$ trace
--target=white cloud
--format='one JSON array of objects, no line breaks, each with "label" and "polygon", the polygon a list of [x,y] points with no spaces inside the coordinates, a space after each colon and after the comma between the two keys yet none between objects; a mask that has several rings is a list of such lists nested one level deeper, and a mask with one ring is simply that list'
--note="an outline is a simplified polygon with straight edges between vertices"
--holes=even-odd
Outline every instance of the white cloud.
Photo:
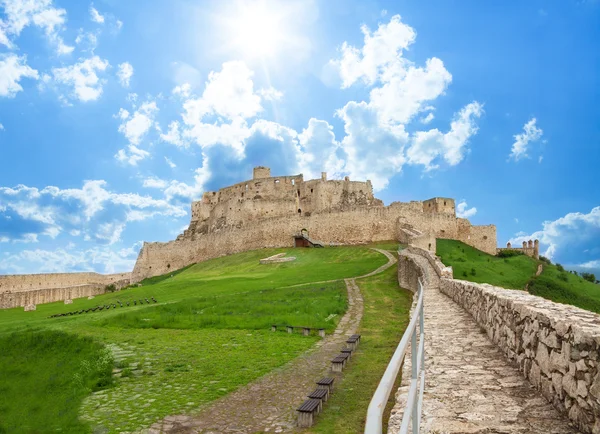
[{"label": "white cloud", "polygon": [[179,85],[173,88],[172,92],[175,96],[176,95],[180,96],[184,98],[188,98],[190,96],[191,92],[191,87],[190,83],[184,83],[181,85]]},{"label": "white cloud", "polygon": [[125,62],[118,65],[118,69],[117,74],[119,81],[123,87],[129,87],[130,83],[130,80],[133,75],[134,71],[132,66],[129,62]]},{"label": "white cloud", "polygon": [[298,137],[302,152],[301,162],[300,163],[302,172],[309,178],[318,178],[322,171],[327,171],[330,177],[341,177],[343,170],[343,162],[336,154],[341,145],[335,138],[332,126],[327,121],[311,118],[308,123],[308,126],[300,133]]},{"label": "white cloud", "polygon": [[154,119],[158,109],[155,101],[147,101],[142,104],[139,109],[135,111],[131,117],[127,116],[123,117],[127,111],[123,109],[120,110],[119,115],[124,122],[119,126],[119,130],[128,140],[133,145],[139,145],[142,139],[155,123]]},{"label": "white cloud", "polygon": [[95,271],[101,273],[127,272],[132,270],[137,256],[136,243],[131,248],[114,251],[109,247],[96,247],[85,250],[75,250],[72,245],[68,245],[64,248],[59,248],[51,251],[39,249],[22,251],[16,254],[7,255],[0,260],[0,271],[7,274],[12,273],[41,273]]},{"label": "white cloud", "polygon": [[436,129],[416,132],[413,137],[410,146],[407,151],[408,161],[413,164],[421,164],[425,166],[427,171],[437,168],[438,164],[432,164],[435,159],[441,156],[449,165],[456,165],[464,158],[465,150],[468,141],[478,130],[475,120],[481,116],[483,112],[483,108],[481,104],[477,102],[473,102],[464,107],[455,117],[451,124],[451,130],[444,134]]},{"label": "white cloud", "polygon": [[600,254],[597,241],[600,237],[600,206],[594,208],[587,214],[578,212],[570,213],[553,221],[545,221],[542,225],[542,229],[531,234],[523,233],[518,234],[509,241],[514,245],[518,245],[524,241],[539,239],[540,243],[540,250],[544,256],[564,262],[580,262],[581,253],[587,250]]},{"label": "white cloud", "polygon": [[148,179],[144,179],[143,184],[144,187],[149,188],[155,188],[162,189],[166,188],[168,184],[167,181],[161,179],[155,178],[146,178]]},{"label": "white cloud", "polygon": [[187,147],[189,143],[182,138],[180,130],[180,125],[178,121],[173,121],[169,124],[169,128],[167,134],[160,134],[160,138],[166,142],[180,147]]},{"label": "white cloud", "polygon": [[529,144],[537,141],[543,136],[543,130],[536,126],[537,118],[531,118],[523,127],[524,132],[514,136],[515,141],[512,146],[510,157],[516,161],[528,156],[527,153]]},{"label": "white cloud", "polygon": [[70,66],[61,68],[53,68],[52,71],[55,81],[72,88],[72,96],[83,102],[93,101],[98,99],[102,93],[104,81],[98,77],[97,73],[105,71],[109,65],[108,61],[96,56],[80,61],[80,62]]},{"label": "white cloud", "polygon": [[357,48],[344,42],[341,48],[342,58],[331,62],[339,68],[339,72],[342,79],[342,86],[345,88],[349,87],[357,81],[362,79],[367,85],[373,85],[381,75],[386,75],[389,68],[398,65],[402,51],[407,49],[416,39],[416,32],[409,26],[402,23],[400,15],[394,15],[389,23],[380,25],[373,34],[365,24],[360,28],[364,36],[364,44],[362,48]]},{"label": "white cloud", "polygon": [[[0,131],[4,131],[5,129],[4,125],[0,123]],[[0,209],[1,211],[1,207]]]},{"label": "white cloud", "polygon": [[26,227],[35,227],[35,231],[29,230],[24,233],[11,233],[0,231],[0,236],[14,240],[34,242],[40,234],[54,239],[63,232],[76,236],[83,235],[89,239],[94,239],[100,242],[114,243],[118,241],[125,227],[126,222],[131,221],[127,216],[131,213],[142,213],[142,218],[149,218],[156,215],[175,217],[183,217],[188,213],[180,206],[170,204],[167,200],[143,196],[133,193],[118,193],[108,190],[106,182],[102,180],[85,181],[81,189],[62,189],[52,186],[41,189],[20,185],[14,188],[0,187],[0,201],[3,205],[0,215],[10,212],[13,217],[28,223]]},{"label": "white cloud", "polygon": [[165,155],[165,160],[168,166],[172,169],[176,168],[177,167],[175,163],[167,157]]},{"label": "white cloud", "polygon": [[462,218],[468,219],[468,218],[473,216],[477,213],[477,209],[476,207],[468,208],[467,202],[464,200],[457,204],[456,211],[456,213],[457,217]]},{"label": "white cloud", "polygon": [[123,120],[124,120],[128,119],[130,114],[128,110],[121,108],[120,107],[119,113],[115,116]]},{"label": "white cloud", "polygon": [[90,17],[92,21],[100,24],[102,24],[105,22],[105,19],[92,4],[90,7],[89,11],[90,13]]},{"label": "white cloud", "polygon": [[145,159],[150,156],[150,153],[134,145],[128,145],[126,149],[121,149],[115,154],[115,158],[119,161],[133,166],[136,166],[138,162]]},{"label": "white cloud", "polygon": [[12,54],[4,54],[0,56],[0,96],[12,98],[23,89],[19,82],[24,78],[38,79],[39,77],[38,72],[27,65],[25,56],[19,56]]},{"label": "white cloud", "polygon": [[261,96],[263,100],[272,101],[277,101],[282,99],[283,95],[284,94],[280,91],[271,86],[271,87],[263,89],[259,89],[257,93]]},{"label": "white cloud", "polygon": [[435,117],[433,113],[430,112],[427,116],[420,118],[420,122],[425,125],[430,123],[434,118]]},{"label": "white cloud", "polygon": [[55,45],[59,54],[67,54],[73,51],[73,47],[65,45],[63,39],[58,33],[63,28],[66,21],[66,13],[65,9],[54,8],[52,0],[1,0],[0,3],[4,8],[5,18],[0,26],[0,43],[11,49],[15,48],[14,43],[9,39],[18,37],[25,27],[33,25],[43,30],[49,42]]}]

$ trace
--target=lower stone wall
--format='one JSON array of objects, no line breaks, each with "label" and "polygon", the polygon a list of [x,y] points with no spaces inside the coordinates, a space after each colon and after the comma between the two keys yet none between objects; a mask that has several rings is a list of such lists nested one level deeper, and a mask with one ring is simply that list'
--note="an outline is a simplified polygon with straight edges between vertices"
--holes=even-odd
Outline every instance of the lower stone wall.
[{"label": "lower stone wall", "polygon": [[600,355],[600,315],[571,306],[552,302],[525,292],[446,278],[441,278],[439,289],[468,311],[486,332],[491,340],[512,360],[517,363],[526,378],[558,409],[566,414],[585,433],[600,434],[600,377],[598,366]]},{"label": "lower stone wall", "polygon": [[0,309],[4,309],[17,307],[21,307],[29,305],[35,305],[70,299],[86,297],[105,293],[105,285],[93,284],[89,285],[80,285],[71,287],[42,289],[37,290],[8,292],[0,293]]}]

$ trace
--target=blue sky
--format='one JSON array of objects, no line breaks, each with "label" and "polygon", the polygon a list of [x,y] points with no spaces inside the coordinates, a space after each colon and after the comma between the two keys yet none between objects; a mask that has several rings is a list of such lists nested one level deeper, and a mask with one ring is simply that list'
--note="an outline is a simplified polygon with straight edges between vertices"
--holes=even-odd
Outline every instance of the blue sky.
[{"label": "blue sky", "polygon": [[143,241],[171,241],[189,222],[190,202],[203,193],[250,178],[253,165],[270,165],[274,174],[304,174],[309,179],[326,170],[330,176],[372,181],[383,202],[421,200],[440,195],[457,198],[460,213],[476,224],[497,224],[499,245],[539,237],[544,255],[573,268],[600,272],[600,1],[559,0],[489,2],[475,1],[250,0],[246,1],[154,0],[138,1],[0,0],[0,273],[20,273],[95,270],[101,272],[130,271]]}]

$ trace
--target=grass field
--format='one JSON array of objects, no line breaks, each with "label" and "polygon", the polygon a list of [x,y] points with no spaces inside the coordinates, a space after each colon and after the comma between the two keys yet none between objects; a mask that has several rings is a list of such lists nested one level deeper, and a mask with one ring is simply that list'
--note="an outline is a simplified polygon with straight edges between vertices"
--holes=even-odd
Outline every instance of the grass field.
[{"label": "grass field", "polygon": [[0,336],[0,418],[0,433],[34,433],[57,432],[80,433],[88,431],[88,427],[78,419],[78,411],[83,398],[91,392],[109,386],[112,382],[113,359],[109,352],[99,343],[92,339],[73,336],[65,332],[47,331],[28,331]]},{"label": "grass field", "polygon": [[[89,342],[101,349],[100,343],[111,349],[117,379],[113,386],[83,387],[70,400],[72,410],[55,420],[63,427],[78,427],[63,432],[98,430],[109,433],[142,429],[167,415],[190,412],[281,366],[313,346],[319,338],[269,332],[270,324],[275,323],[334,329],[347,306],[346,291],[341,282],[313,283],[363,275],[386,263],[387,259],[381,254],[362,246],[319,249],[265,249],[211,260],[189,267],[181,272],[145,280],[141,286],[99,296],[94,299],[77,299],[70,305],[55,303],[38,305],[35,312],[23,312],[22,308],[0,311],[0,339],[24,340],[35,329],[48,333],[65,332],[73,342]],[[20,406],[0,405],[0,421],[14,421],[26,414],[30,426],[41,426],[49,416],[38,410],[39,402],[53,402],[58,390],[44,387],[32,391],[27,388],[20,402],[16,397],[24,380],[17,375],[1,375],[0,386],[4,402],[18,402]],[[34,345],[21,345],[18,351],[5,352],[1,363],[32,373],[52,372],[47,365],[53,358],[39,357],[39,349]],[[106,311],[49,319],[49,315],[109,304],[143,299],[156,297],[158,304],[112,308]],[[71,368],[56,373],[61,377],[59,389],[65,389],[80,364],[93,364],[98,357],[97,353],[82,350]],[[257,260],[281,252],[287,252],[298,258],[294,262],[260,265]],[[49,341],[50,353],[69,353],[69,346],[62,340]],[[76,419],[78,413],[88,425]]]},{"label": "grass field", "polygon": [[559,269],[555,264],[543,263],[543,270],[540,276],[535,276],[538,266],[542,262],[524,255],[507,258],[499,258],[485,253],[458,241],[437,239],[437,255],[441,257],[443,263],[453,267],[455,278],[481,283],[486,283],[510,289],[527,289],[531,294],[540,296],[556,302],[574,305],[584,309],[600,313],[600,285],[589,282],[580,277]]},{"label": "grass field", "polygon": [[318,418],[315,426],[306,432],[313,433],[363,433],[367,407],[409,321],[408,315],[412,301],[412,292],[399,288],[397,278],[397,267],[392,267],[383,273],[357,281],[364,299],[364,310],[360,333],[364,336],[358,349],[347,369],[340,383],[336,385],[335,391]]}]

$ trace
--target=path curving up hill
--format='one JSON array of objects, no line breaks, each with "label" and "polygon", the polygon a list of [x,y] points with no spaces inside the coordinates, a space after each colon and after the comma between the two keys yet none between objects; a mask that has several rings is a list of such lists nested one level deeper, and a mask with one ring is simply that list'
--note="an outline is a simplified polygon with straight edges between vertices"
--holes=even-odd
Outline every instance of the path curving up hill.
[{"label": "path curving up hill", "polygon": [[317,343],[314,350],[302,355],[283,367],[262,377],[254,382],[210,404],[194,416],[182,415],[169,416],[151,427],[148,433],[252,433],[264,431],[276,433],[287,433],[296,431],[297,414],[295,410],[315,387],[315,381],[327,375],[331,375],[329,368],[331,359],[339,352],[348,336],[357,332],[362,318],[363,310],[363,299],[355,280],[383,272],[396,263],[396,259],[390,252],[379,249],[373,249],[388,257],[388,263],[365,275],[355,278],[345,279],[348,295],[349,307],[333,333]]}]

